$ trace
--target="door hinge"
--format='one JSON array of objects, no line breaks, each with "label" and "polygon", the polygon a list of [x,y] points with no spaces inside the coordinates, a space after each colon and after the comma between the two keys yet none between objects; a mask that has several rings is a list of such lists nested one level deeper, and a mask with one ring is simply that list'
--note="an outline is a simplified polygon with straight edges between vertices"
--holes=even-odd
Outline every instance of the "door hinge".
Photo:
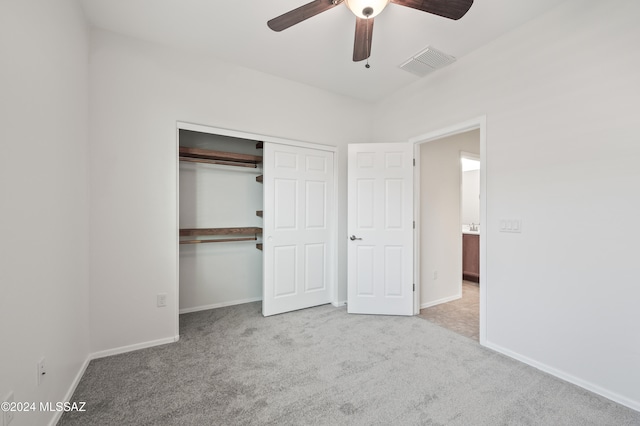
[{"label": "door hinge", "polygon": [[415,225],[415,221],[413,221],[413,228],[414,230],[416,226]]},{"label": "door hinge", "polygon": [[413,160],[413,165],[415,168],[416,162],[415,157]]},{"label": "door hinge", "polygon": [[413,283],[413,290],[415,293],[415,283]]}]

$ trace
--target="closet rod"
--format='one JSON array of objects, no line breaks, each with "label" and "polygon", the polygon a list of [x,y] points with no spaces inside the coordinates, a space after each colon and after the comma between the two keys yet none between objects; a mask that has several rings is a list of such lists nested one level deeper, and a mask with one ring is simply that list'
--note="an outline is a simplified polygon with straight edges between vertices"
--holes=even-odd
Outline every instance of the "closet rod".
[{"label": "closet rod", "polygon": [[245,238],[237,238],[221,239],[199,240],[186,240],[180,241],[180,244],[192,244],[213,243],[226,242],[249,241],[255,241],[258,239],[255,237],[249,237]]},{"label": "closet rod", "polygon": [[201,158],[191,157],[186,157],[180,156],[179,159],[180,161],[200,163],[214,164],[221,165],[236,166],[240,167],[257,168],[257,164],[252,163],[238,162],[218,160],[205,159]]}]

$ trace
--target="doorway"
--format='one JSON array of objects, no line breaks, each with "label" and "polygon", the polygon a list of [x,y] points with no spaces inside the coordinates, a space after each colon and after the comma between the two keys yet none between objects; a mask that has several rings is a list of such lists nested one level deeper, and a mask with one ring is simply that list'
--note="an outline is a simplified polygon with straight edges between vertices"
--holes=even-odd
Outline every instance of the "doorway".
[{"label": "doorway", "polygon": [[[484,223],[486,215],[486,170],[483,166],[486,159],[485,116],[458,125],[411,139],[415,147],[415,214],[416,222],[415,247],[416,254],[415,269],[416,289],[415,314],[422,316],[426,315],[443,321],[458,324],[458,329],[453,330],[483,343],[486,339],[485,317],[486,273],[485,227],[480,227],[476,223]],[[474,154],[480,161],[479,182],[479,220],[473,221],[478,230],[479,272],[478,277],[483,287],[463,279],[462,243],[463,229],[461,152]],[[474,327],[459,327],[470,320]]]}]

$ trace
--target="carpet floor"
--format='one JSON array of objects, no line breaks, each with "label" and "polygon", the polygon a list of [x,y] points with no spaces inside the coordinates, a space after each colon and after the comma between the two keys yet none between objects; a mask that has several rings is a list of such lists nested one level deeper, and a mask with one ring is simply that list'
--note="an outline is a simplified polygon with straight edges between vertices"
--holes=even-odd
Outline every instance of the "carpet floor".
[{"label": "carpet floor", "polygon": [[181,315],[179,342],[91,361],[72,399],[86,402],[86,412],[67,412],[60,420],[59,425],[459,425],[640,425],[640,413],[482,347],[472,340],[417,317],[347,315],[346,309],[327,305],[266,318],[262,317],[260,302]]}]

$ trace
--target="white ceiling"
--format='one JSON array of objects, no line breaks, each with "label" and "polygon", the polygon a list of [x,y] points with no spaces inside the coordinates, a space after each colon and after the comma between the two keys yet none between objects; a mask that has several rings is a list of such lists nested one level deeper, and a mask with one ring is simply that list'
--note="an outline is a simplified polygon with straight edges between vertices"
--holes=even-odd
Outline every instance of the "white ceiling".
[{"label": "white ceiling", "polygon": [[308,0],[81,0],[87,16],[93,26],[142,39],[213,56],[221,60],[366,101],[376,101],[420,78],[398,68],[400,64],[430,45],[458,59],[523,23],[545,12],[558,3],[558,0],[476,0],[468,13],[460,20],[454,21],[391,3],[375,20],[370,61],[371,68],[366,69],[363,62],[352,62],[355,17],[344,4],[322,13],[279,33],[269,29],[266,24],[268,20],[311,1]]}]

